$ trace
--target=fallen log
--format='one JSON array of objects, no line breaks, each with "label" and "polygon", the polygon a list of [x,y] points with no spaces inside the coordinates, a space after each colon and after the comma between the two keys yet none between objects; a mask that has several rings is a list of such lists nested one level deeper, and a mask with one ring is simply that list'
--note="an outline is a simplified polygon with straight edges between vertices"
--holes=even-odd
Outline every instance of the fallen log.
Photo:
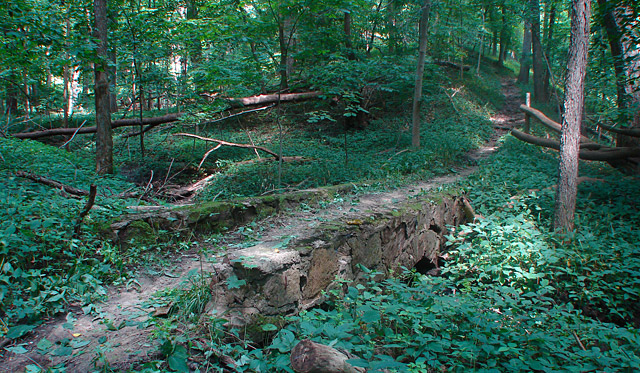
[{"label": "fallen log", "polygon": [[[81,134],[96,133],[96,126],[90,126],[92,127],[76,128],[57,128],[45,130],[12,134],[15,137],[21,139],[35,139],[59,135],[63,135],[67,136]],[[177,121],[183,113],[173,113],[158,117],[144,118],[141,123],[140,119],[123,119],[112,121],[112,128],[140,125],[140,124],[150,126],[145,131],[158,125]]]},{"label": "fallen log", "polygon": [[[562,130],[562,125],[558,123],[549,118],[544,114],[540,111],[528,106],[521,104],[520,109],[524,112],[533,116],[541,122],[542,124],[560,134]],[[587,137],[580,135],[580,143],[596,144],[600,148],[601,146],[595,143]],[[594,147],[595,149],[595,145],[591,145]]]},{"label": "fallen log", "polygon": [[453,62],[440,60],[435,60],[433,63],[440,66],[452,68],[458,70],[463,69],[461,70],[466,71],[470,70],[470,66],[465,65],[461,65]]},{"label": "fallen log", "polygon": [[310,340],[305,339],[292,348],[290,358],[291,366],[295,372],[302,373],[362,373],[367,371],[363,368],[359,367],[354,367],[346,361],[354,357],[328,346],[316,343]]},{"label": "fallen log", "polygon": [[16,176],[32,180],[32,181],[58,189],[63,191],[73,196],[78,197],[89,196],[90,192],[89,191],[80,189],[66,185],[54,180],[49,179],[39,175],[22,171],[15,171],[14,173]]},{"label": "fallen log", "polygon": [[173,135],[176,136],[190,137],[206,141],[216,142],[218,145],[208,151],[200,162],[200,166],[211,152],[217,149],[223,145],[227,146],[243,148],[260,150],[275,157],[277,161],[280,159],[280,155],[279,155],[273,151],[261,146],[252,145],[248,144],[242,144],[229,142],[222,140],[211,138],[204,137],[192,134],[186,133],[177,133]]},{"label": "fallen log", "polygon": [[268,94],[239,98],[230,98],[224,99],[233,107],[240,107],[256,105],[277,103],[282,102],[301,101],[316,98],[323,93],[319,91],[311,91],[313,92],[293,93],[282,93]]},{"label": "fallen log", "polygon": [[[75,198],[78,198],[86,196],[91,196],[91,191],[77,188],[64,184],[58,181],[47,178],[43,176],[18,170],[14,172],[14,176],[25,178],[44,185],[49,186],[55,189],[60,190]],[[124,192],[119,194],[110,196],[110,198],[127,199],[139,199],[150,202],[157,202],[143,194],[141,195],[129,192]]]},{"label": "fallen log", "polygon": [[640,136],[640,128],[616,128],[612,126],[606,125],[602,123],[598,123],[599,126],[605,130],[611,132],[618,134],[624,135],[626,136],[639,138]]},{"label": "fallen log", "polygon": [[[640,156],[640,148],[634,147],[626,147],[610,148],[600,147],[596,150],[588,150],[590,144],[586,144],[588,148],[582,148],[579,152],[579,158],[583,160],[596,161],[604,161],[608,162],[620,160],[628,158]],[[514,129],[510,132],[513,136],[522,141],[535,145],[553,149],[560,150],[560,141],[551,139],[542,138],[527,134],[518,130]]]}]

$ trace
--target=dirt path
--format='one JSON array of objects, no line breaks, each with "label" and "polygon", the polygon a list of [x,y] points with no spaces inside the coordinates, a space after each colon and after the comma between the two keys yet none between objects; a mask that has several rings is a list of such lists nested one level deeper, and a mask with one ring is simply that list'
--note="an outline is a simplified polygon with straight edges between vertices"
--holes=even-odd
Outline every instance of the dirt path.
[{"label": "dirt path", "polygon": [[[173,288],[188,280],[191,274],[210,271],[214,258],[201,256],[195,253],[181,253],[174,261],[174,267],[157,276],[140,275],[132,286],[110,289],[107,301],[100,305],[99,311],[85,315],[79,307],[72,307],[68,314],[50,320],[33,331],[21,344],[27,352],[20,354],[4,352],[0,359],[0,372],[12,372],[23,371],[27,365],[33,364],[44,368],[58,365],[66,367],[67,372],[90,372],[95,365],[100,366],[107,362],[112,369],[127,369],[137,362],[153,360],[157,345],[152,338],[154,328],[146,324],[150,314],[164,304],[152,304],[153,294],[159,291]],[[457,181],[475,171],[476,167],[458,168],[455,173],[415,183],[389,192],[347,196],[329,201],[323,208],[309,209],[301,208],[296,211],[271,217],[262,221],[247,235],[248,229],[237,230],[228,236],[227,243],[239,246],[249,241],[264,246],[277,247],[293,240],[303,239],[311,234],[319,223],[324,221],[356,219],[366,213],[386,211],[414,196],[428,190]],[[511,80],[503,80],[502,89],[505,96],[505,107],[492,118],[495,134],[486,145],[469,153],[468,157],[474,160],[480,160],[487,157],[497,149],[498,139],[512,127],[521,124],[523,116],[519,110],[519,90]]]}]

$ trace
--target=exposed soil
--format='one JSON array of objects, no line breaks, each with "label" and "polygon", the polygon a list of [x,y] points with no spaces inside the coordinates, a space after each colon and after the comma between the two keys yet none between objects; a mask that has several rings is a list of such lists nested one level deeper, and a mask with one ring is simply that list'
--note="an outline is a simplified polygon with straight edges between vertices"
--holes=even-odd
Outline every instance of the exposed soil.
[{"label": "exposed soil", "polygon": [[[129,369],[154,358],[157,348],[156,341],[152,339],[153,327],[145,327],[144,323],[154,311],[166,305],[149,302],[155,293],[161,290],[173,288],[188,280],[190,274],[210,271],[214,257],[204,257],[194,252],[178,254],[162,274],[153,276],[141,273],[131,286],[110,289],[108,299],[99,306],[99,311],[84,315],[80,307],[70,307],[69,314],[50,319],[16,344],[21,344],[29,352],[16,354],[4,350],[0,352],[0,372],[12,372],[23,371],[27,365],[35,364],[45,368],[58,365],[65,366],[68,372],[89,372],[95,365],[100,366],[107,363],[114,369]],[[391,210],[395,206],[421,193],[458,180],[474,172],[476,166],[456,169],[452,174],[415,183],[389,192],[360,195],[351,195],[336,199],[319,208],[302,208],[265,219],[253,225],[252,233],[247,235],[247,229],[237,230],[226,236],[226,245],[237,244],[247,239],[258,240],[265,245],[277,245],[292,239],[303,239],[322,221],[359,219],[362,215]],[[501,137],[513,127],[522,124],[524,116],[519,111],[519,90],[509,78],[502,81],[502,89],[505,96],[505,107],[492,118],[495,134],[486,145],[469,153],[468,158],[477,161],[486,158],[497,149]],[[40,354],[36,345],[44,338],[55,345],[46,354]],[[76,346],[70,356],[58,356],[62,350],[55,350],[64,345]],[[72,328],[66,329],[65,325],[70,317],[75,318]]]}]

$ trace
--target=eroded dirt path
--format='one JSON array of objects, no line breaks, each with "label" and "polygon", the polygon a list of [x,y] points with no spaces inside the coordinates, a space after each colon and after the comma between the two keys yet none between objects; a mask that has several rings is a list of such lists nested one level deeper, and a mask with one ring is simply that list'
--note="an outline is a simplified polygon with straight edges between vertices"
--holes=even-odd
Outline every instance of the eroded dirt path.
[{"label": "eroded dirt path", "polygon": [[[152,299],[156,292],[177,287],[193,274],[210,271],[216,258],[193,253],[178,253],[170,268],[155,276],[141,275],[129,286],[110,289],[107,301],[99,305],[98,311],[85,315],[80,307],[71,307],[69,313],[50,320],[36,329],[25,339],[19,342],[28,352],[16,354],[4,350],[0,356],[0,372],[15,372],[24,371],[26,366],[33,364],[41,367],[64,366],[68,372],[90,372],[97,366],[108,364],[113,369],[128,369],[136,364],[156,358],[157,342],[152,339],[154,328],[146,323],[155,310],[161,309],[164,304],[153,304]],[[241,247],[248,242],[271,247],[285,245],[292,240],[300,240],[310,235],[321,221],[354,220],[372,213],[389,211],[399,204],[421,193],[461,179],[476,171],[476,166],[456,169],[454,173],[411,184],[389,192],[351,195],[329,201],[321,208],[300,208],[295,211],[271,217],[254,224],[252,231],[245,228],[230,233],[227,238],[228,250],[233,250],[232,246]],[[484,146],[469,153],[468,157],[477,161],[487,157],[497,149],[499,139],[513,127],[522,123],[523,117],[518,108],[520,103],[519,90],[511,79],[501,82],[506,105],[492,119],[495,132],[491,140]]]}]

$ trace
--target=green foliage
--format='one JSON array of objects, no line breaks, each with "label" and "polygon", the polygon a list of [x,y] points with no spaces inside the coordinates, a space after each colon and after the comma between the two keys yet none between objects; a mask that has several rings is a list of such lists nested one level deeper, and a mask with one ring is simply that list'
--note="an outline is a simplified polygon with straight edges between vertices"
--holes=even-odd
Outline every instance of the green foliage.
[{"label": "green foliage", "polygon": [[232,342],[210,337],[211,349],[224,352],[247,371],[288,371],[288,354],[298,341],[307,338],[357,355],[350,363],[375,371],[382,369],[401,372],[419,372],[440,370],[525,371],[623,371],[640,369],[640,337],[635,327],[640,310],[637,305],[640,264],[637,245],[640,214],[635,198],[637,180],[621,177],[615,170],[582,164],[583,173],[606,180],[580,185],[578,230],[573,237],[558,237],[548,231],[553,203],[553,184],[557,157],[508,137],[499,152],[481,167],[480,171],[461,183],[482,217],[474,223],[465,224],[449,235],[449,250],[440,277],[429,277],[410,272],[379,282],[372,280],[379,274],[365,269],[367,281],[359,284],[344,282],[329,293],[327,306],[305,311],[294,317],[262,348],[247,348],[247,338]]},{"label": "green foliage", "polygon": [[[99,236],[95,227],[115,214],[124,206],[124,201],[101,195],[97,199],[97,208],[86,217],[82,237],[77,239],[72,238],[75,221],[86,201],[73,199],[56,190],[13,175],[15,170],[27,170],[87,190],[90,183],[97,183],[102,194],[108,189],[115,191],[129,189],[129,184],[114,178],[98,180],[92,170],[91,157],[84,157],[35,142],[0,138],[0,147],[3,159],[0,165],[0,276],[0,318],[10,326],[20,321],[25,326],[37,321],[41,315],[52,314],[62,311],[71,300],[79,300],[84,303],[89,303],[106,295],[105,285],[117,279],[122,273],[124,261],[118,250]],[[111,206],[108,210],[102,206]]]}]

